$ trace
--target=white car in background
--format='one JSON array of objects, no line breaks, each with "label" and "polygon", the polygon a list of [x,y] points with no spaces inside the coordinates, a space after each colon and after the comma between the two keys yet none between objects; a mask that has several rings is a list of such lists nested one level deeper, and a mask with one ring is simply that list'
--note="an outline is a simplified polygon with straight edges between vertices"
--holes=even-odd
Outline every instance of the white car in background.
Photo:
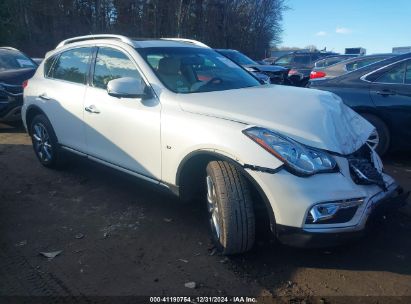
[{"label": "white car in background", "polygon": [[390,210],[399,205],[406,195],[390,176],[383,173],[380,158],[365,142],[374,128],[344,104],[333,94],[321,91],[274,85],[261,85],[255,78],[231,61],[199,42],[183,39],[134,40],[115,35],[96,35],[69,39],[61,42],[55,50],[50,51],[32,79],[25,83],[22,117],[33,142],[34,150],[40,162],[47,167],[59,167],[64,161],[64,152],[69,151],[167,188],[186,201],[201,196],[208,207],[211,232],[216,245],[225,254],[242,253],[252,248],[256,232],[255,227],[260,218],[269,218],[271,231],[283,243],[301,246],[332,244],[362,232],[376,206],[387,206]]}]

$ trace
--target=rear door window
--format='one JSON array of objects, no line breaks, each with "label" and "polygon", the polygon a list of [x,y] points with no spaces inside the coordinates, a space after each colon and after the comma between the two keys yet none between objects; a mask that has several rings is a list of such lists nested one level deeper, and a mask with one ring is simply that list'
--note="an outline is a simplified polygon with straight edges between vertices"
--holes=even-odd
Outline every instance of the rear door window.
[{"label": "rear door window", "polygon": [[52,78],[57,79],[63,80],[75,83],[86,84],[86,81],[88,72],[92,49],[88,47],[84,48],[79,48],[66,51],[61,54],[54,65],[51,75]]},{"label": "rear door window", "polygon": [[309,65],[311,61],[310,55],[295,55],[294,59],[294,63],[297,64],[305,65]]},{"label": "rear door window", "polygon": [[293,55],[285,55],[287,56],[280,57],[280,58],[276,60],[274,64],[283,65],[287,65],[291,63],[293,58]]},{"label": "rear door window", "polygon": [[376,81],[378,83],[400,84],[404,84],[405,71],[405,63],[401,63],[396,65],[391,69],[380,76]]},{"label": "rear door window", "polygon": [[407,64],[406,72],[405,77],[405,83],[407,84],[411,84],[411,61],[408,61]]}]

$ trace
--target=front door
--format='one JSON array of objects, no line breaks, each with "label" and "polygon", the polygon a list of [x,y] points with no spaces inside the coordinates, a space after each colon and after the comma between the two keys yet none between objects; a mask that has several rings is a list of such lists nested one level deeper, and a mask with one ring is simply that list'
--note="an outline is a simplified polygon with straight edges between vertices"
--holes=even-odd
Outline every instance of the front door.
[{"label": "front door", "polygon": [[160,133],[160,116],[161,106],[158,100],[154,97],[150,100],[143,100],[139,98],[119,98],[108,95],[106,88],[109,81],[117,78],[130,77],[144,81],[141,76],[134,61],[122,49],[103,47],[99,47],[97,53],[91,83],[86,92],[84,118],[86,131],[87,153],[96,158],[123,168],[157,180],[161,179],[161,156]]},{"label": "front door", "polygon": [[411,146],[411,60],[403,61],[379,72],[381,75],[370,85],[370,94],[373,101],[379,114],[389,125],[391,132],[391,139],[395,142],[394,145]]}]

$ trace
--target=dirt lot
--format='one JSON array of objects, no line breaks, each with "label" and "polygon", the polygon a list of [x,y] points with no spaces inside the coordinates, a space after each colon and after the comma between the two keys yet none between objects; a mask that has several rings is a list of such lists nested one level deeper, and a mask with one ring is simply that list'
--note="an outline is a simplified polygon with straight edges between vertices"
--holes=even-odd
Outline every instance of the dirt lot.
[{"label": "dirt lot", "polygon": [[[75,295],[86,299],[95,295],[202,295],[287,296],[313,302],[334,302],[341,296],[411,296],[411,214],[409,206],[393,217],[386,220],[376,233],[357,243],[333,249],[309,250],[295,249],[269,242],[259,242],[251,253],[226,259],[217,255],[210,255],[210,243],[206,226],[204,211],[200,204],[185,205],[169,195],[151,188],[145,183],[84,160],[74,159],[67,171],[54,171],[43,168],[36,160],[28,136],[21,130],[10,129],[0,125],[0,295],[31,295],[62,296]],[[386,168],[407,190],[411,190],[411,157],[399,154],[388,156],[385,160]],[[50,261],[38,252],[48,252],[62,250],[61,254]],[[196,282],[196,289],[185,288],[184,284],[191,281]]]}]

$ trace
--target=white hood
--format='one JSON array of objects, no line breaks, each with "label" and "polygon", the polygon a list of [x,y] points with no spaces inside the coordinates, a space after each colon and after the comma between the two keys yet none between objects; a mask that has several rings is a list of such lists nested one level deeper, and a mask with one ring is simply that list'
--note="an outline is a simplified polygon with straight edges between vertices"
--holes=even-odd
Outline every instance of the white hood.
[{"label": "white hood", "polygon": [[237,121],[261,127],[265,127],[278,132],[306,145],[346,155],[358,150],[366,141],[374,128],[373,126],[343,103],[340,98],[330,92],[276,85],[271,86],[262,86],[233,90],[179,95],[180,105],[184,111]]}]

